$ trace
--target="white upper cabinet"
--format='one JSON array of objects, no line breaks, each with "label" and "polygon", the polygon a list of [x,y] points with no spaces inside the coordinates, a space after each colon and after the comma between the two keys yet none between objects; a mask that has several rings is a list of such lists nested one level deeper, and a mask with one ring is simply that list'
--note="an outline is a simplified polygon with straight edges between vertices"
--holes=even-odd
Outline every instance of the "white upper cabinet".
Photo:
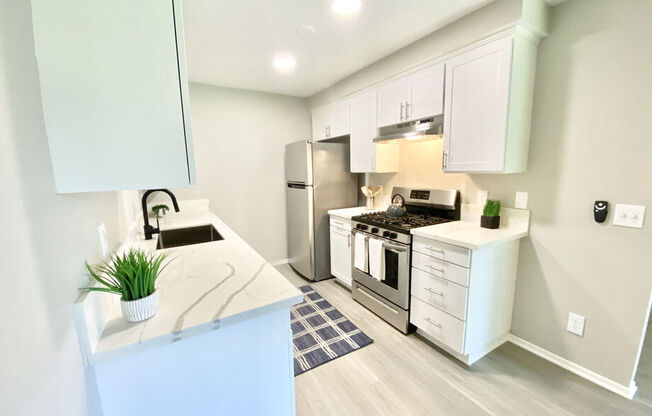
[{"label": "white upper cabinet", "polygon": [[439,64],[424,69],[412,74],[407,77],[407,99],[406,103],[405,116],[408,121],[416,120],[431,116],[443,114],[444,110],[444,82],[445,68],[444,64]]},{"label": "white upper cabinet", "polygon": [[190,127],[190,111],[180,6],[180,1],[143,0],[136,2],[129,0],[100,1],[96,0],[32,0],[33,26],[44,117],[57,191],[61,193],[189,186],[195,181],[193,149]]},{"label": "white upper cabinet", "polygon": [[329,119],[328,118],[329,114],[325,108],[320,110],[316,110],[312,112],[312,139],[315,141],[319,141],[325,139],[327,136],[328,131]]},{"label": "white upper cabinet", "polygon": [[352,97],[350,101],[350,148],[351,172],[397,172],[399,165],[399,149],[397,144],[377,144],[372,141],[377,135],[377,90],[371,90]]},{"label": "white upper cabinet", "polygon": [[443,167],[445,172],[505,173],[522,172],[526,170],[530,131],[531,110],[537,42],[525,36],[521,37],[517,34],[494,41],[457,56],[446,62],[446,72]]},{"label": "white upper cabinet", "polygon": [[381,86],[378,90],[378,127],[382,127],[442,114],[443,110],[444,88],[444,64],[438,64],[420,70]]},{"label": "white upper cabinet", "polygon": [[379,87],[378,92],[378,105],[377,109],[378,115],[378,120],[377,127],[380,127],[397,124],[403,121],[405,117],[405,105],[407,94],[407,86],[405,77]]},{"label": "white upper cabinet", "polygon": [[316,141],[348,135],[350,133],[349,104],[349,100],[342,100],[330,105],[313,111],[312,114],[312,126],[313,140]]}]

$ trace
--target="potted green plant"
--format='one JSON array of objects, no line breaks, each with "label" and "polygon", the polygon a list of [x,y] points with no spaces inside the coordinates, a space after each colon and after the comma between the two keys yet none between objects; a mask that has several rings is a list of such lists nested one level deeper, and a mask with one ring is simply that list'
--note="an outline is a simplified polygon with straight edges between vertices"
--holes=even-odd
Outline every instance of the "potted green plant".
[{"label": "potted green plant", "polygon": [[86,267],[91,277],[101,285],[99,286],[91,286],[80,289],[86,291],[98,291],[117,294],[121,295],[121,307],[124,318],[131,322],[138,322],[151,318],[157,311],[159,300],[155,285],[156,279],[169,263],[163,264],[168,255],[164,254],[156,254],[138,249],[131,249],[121,255],[115,255],[113,259],[100,265],[90,265],[86,261]]},{"label": "potted green plant", "polygon": [[160,204],[152,207],[152,211],[155,215],[157,219],[161,218],[165,216],[169,210],[168,206],[164,204]]},{"label": "potted green plant", "polygon": [[496,200],[487,200],[483,210],[483,214],[481,217],[481,227],[491,229],[495,229],[499,228],[500,222],[500,213],[501,205],[500,201]]}]

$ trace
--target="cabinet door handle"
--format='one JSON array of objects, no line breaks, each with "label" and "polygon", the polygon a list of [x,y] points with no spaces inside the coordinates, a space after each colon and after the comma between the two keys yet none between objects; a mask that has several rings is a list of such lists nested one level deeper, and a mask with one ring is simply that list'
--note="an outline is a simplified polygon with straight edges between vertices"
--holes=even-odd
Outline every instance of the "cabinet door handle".
[{"label": "cabinet door handle", "polygon": [[442,325],[438,323],[433,322],[430,318],[423,318],[424,320],[432,325],[441,329]]},{"label": "cabinet door handle", "polygon": [[349,232],[347,235],[347,246],[350,247],[351,247],[351,235]]},{"label": "cabinet door handle", "polygon": [[432,247],[428,246],[425,248],[431,251],[433,251],[440,252],[438,253],[444,254],[444,250],[440,249],[436,249]]},{"label": "cabinet door handle", "polygon": [[404,117],[404,104],[402,101],[400,104],[400,120],[403,121]]},{"label": "cabinet door handle", "polygon": [[438,296],[444,297],[444,293],[442,292],[435,291],[434,289],[430,288],[425,288],[425,290]]},{"label": "cabinet door handle", "polygon": [[409,102],[406,102],[405,105],[405,119],[408,120],[409,120],[409,110],[410,106]]},{"label": "cabinet door handle", "polygon": [[447,156],[447,152],[444,151],[442,157],[442,170],[445,170],[446,168]]}]

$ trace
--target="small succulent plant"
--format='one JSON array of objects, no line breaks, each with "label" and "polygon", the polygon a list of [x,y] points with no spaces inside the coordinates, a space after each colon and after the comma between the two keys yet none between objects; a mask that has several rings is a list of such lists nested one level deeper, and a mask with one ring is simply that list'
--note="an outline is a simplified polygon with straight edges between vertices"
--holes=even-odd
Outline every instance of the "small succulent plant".
[{"label": "small succulent plant", "polygon": [[152,212],[155,214],[156,218],[161,218],[166,215],[166,214],[169,210],[168,206],[164,204],[160,204],[152,207]]},{"label": "small succulent plant", "polygon": [[500,211],[501,207],[501,204],[499,200],[487,200],[483,210],[483,215],[485,216],[492,217],[499,216]]}]

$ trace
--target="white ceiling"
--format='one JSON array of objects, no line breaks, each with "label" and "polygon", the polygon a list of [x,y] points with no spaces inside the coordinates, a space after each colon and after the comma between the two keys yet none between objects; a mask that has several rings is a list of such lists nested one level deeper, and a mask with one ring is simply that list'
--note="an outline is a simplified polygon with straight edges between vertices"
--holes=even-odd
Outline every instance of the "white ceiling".
[{"label": "white ceiling", "polygon": [[[191,81],[223,86],[306,97],[319,91],[391,53],[494,0],[362,0],[362,8],[357,14],[348,16],[336,15],[331,9],[331,0],[183,0],[183,12],[189,75]],[[272,59],[279,53],[292,54],[296,60],[296,67],[293,73],[279,73],[273,68]],[[305,25],[313,26],[317,30],[311,37],[298,36],[297,29]]]}]

